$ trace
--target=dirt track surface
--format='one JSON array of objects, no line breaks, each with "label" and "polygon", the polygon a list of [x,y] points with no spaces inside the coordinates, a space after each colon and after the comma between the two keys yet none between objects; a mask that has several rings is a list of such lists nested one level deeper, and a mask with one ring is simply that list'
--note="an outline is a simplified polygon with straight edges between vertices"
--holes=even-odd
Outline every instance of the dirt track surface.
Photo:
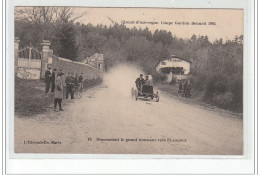
[{"label": "dirt track surface", "polygon": [[[146,101],[140,100],[136,101],[130,97],[130,91],[128,96],[112,89],[99,86],[88,90],[84,93],[82,98],[69,101],[62,112],[54,112],[50,107],[50,112],[30,118],[21,118],[15,117],[15,153],[88,153],[113,154],[117,153],[138,154],[160,154],[189,155],[236,155],[243,154],[243,120],[228,114],[224,116],[220,113],[207,110],[191,105],[183,103],[169,97],[165,94],[161,93],[160,102]],[[27,141],[40,142],[45,142],[45,144],[28,144]],[[52,144],[52,141],[59,142],[59,144]],[[131,139],[127,143],[126,139]],[[96,140],[99,138],[104,140]],[[93,139],[90,142],[89,138]],[[112,139],[110,141],[105,139]],[[119,138],[119,141],[115,140]]]}]

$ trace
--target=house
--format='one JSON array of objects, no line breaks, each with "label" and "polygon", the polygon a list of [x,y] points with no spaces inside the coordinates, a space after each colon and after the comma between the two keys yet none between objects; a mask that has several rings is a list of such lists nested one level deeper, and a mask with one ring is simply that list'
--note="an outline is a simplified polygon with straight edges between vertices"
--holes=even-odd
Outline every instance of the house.
[{"label": "house", "polygon": [[92,55],[92,56],[85,59],[81,61],[82,63],[87,64],[93,67],[102,71],[104,70],[104,59],[103,54],[95,53],[97,54]]},{"label": "house", "polygon": [[166,59],[158,62],[155,67],[156,67],[156,71],[159,73],[181,75],[186,75],[190,73],[191,61],[186,60],[182,58],[178,57],[175,55],[171,55],[169,59]]}]

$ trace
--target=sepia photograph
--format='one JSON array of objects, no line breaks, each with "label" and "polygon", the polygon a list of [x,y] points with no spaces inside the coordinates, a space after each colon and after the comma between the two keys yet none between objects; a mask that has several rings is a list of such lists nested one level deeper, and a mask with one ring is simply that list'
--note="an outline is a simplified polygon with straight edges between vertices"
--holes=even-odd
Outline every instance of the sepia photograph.
[{"label": "sepia photograph", "polygon": [[14,125],[14,153],[61,154],[101,154],[176,155],[215,155],[244,156],[243,95],[244,9],[202,9],[160,8],[137,8],[46,6],[15,6],[14,11]]}]

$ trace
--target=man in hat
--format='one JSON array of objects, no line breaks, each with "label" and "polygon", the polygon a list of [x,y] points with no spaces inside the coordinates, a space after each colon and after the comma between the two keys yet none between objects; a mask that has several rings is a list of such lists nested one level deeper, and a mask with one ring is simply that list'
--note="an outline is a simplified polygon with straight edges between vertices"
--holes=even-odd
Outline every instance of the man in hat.
[{"label": "man in hat", "polygon": [[184,79],[183,90],[183,97],[187,98],[186,97],[187,85],[187,81],[185,80]]},{"label": "man in hat", "polygon": [[51,92],[54,92],[55,86],[56,70],[55,68],[54,68],[51,75],[51,81],[52,85]]},{"label": "man in hat", "polygon": [[180,80],[179,85],[178,95],[181,95],[182,94],[183,86],[182,82]]},{"label": "man in hat", "polygon": [[73,78],[74,90],[74,96],[77,97],[79,88],[78,87],[78,75],[76,72],[74,79]]},{"label": "man in hat", "polygon": [[[78,80],[79,88],[79,94],[82,93],[83,85],[83,74],[82,72],[79,76]],[[81,96],[80,94],[79,96]]]},{"label": "man in hat", "polygon": [[65,81],[66,85],[66,98],[67,100],[70,93],[71,99],[75,98],[74,97],[73,88],[74,88],[72,74],[70,73],[68,73],[68,76],[67,76]]},{"label": "man in hat", "polygon": [[192,85],[191,84],[190,80],[188,80],[186,89],[185,94],[185,98],[190,98],[190,93]]},{"label": "man in hat", "polygon": [[46,86],[45,93],[46,95],[49,91],[51,79],[51,72],[50,71],[51,67],[49,66],[48,66],[46,71],[45,72],[45,84]]},{"label": "man in hat", "polygon": [[61,106],[63,95],[63,83],[62,78],[63,72],[59,72],[55,81],[55,92],[54,107],[54,111],[56,111],[57,104],[59,104],[59,111],[63,111],[63,110]]}]

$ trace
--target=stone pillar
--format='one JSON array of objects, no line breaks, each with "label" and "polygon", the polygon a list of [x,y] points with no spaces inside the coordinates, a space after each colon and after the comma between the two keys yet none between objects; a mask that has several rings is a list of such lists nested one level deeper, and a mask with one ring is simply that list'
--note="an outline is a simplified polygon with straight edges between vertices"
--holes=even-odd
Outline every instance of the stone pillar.
[{"label": "stone pillar", "polygon": [[42,51],[41,66],[41,78],[45,78],[45,72],[47,69],[48,60],[49,56],[49,50],[50,44],[51,44],[49,40],[43,40],[41,46],[42,44]]},{"label": "stone pillar", "polygon": [[17,75],[18,65],[19,50],[19,44],[20,42],[19,37],[15,37],[14,52],[15,66],[15,75]]},{"label": "stone pillar", "polygon": [[54,69],[53,64],[53,50],[51,49],[49,49],[48,61],[48,65],[50,65],[52,70]]},{"label": "stone pillar", "polygon": [[103,54],[99,54],[98,56],[97,63],[97,69],[101,70],[102,72],[104,69],[104,61]]}]

